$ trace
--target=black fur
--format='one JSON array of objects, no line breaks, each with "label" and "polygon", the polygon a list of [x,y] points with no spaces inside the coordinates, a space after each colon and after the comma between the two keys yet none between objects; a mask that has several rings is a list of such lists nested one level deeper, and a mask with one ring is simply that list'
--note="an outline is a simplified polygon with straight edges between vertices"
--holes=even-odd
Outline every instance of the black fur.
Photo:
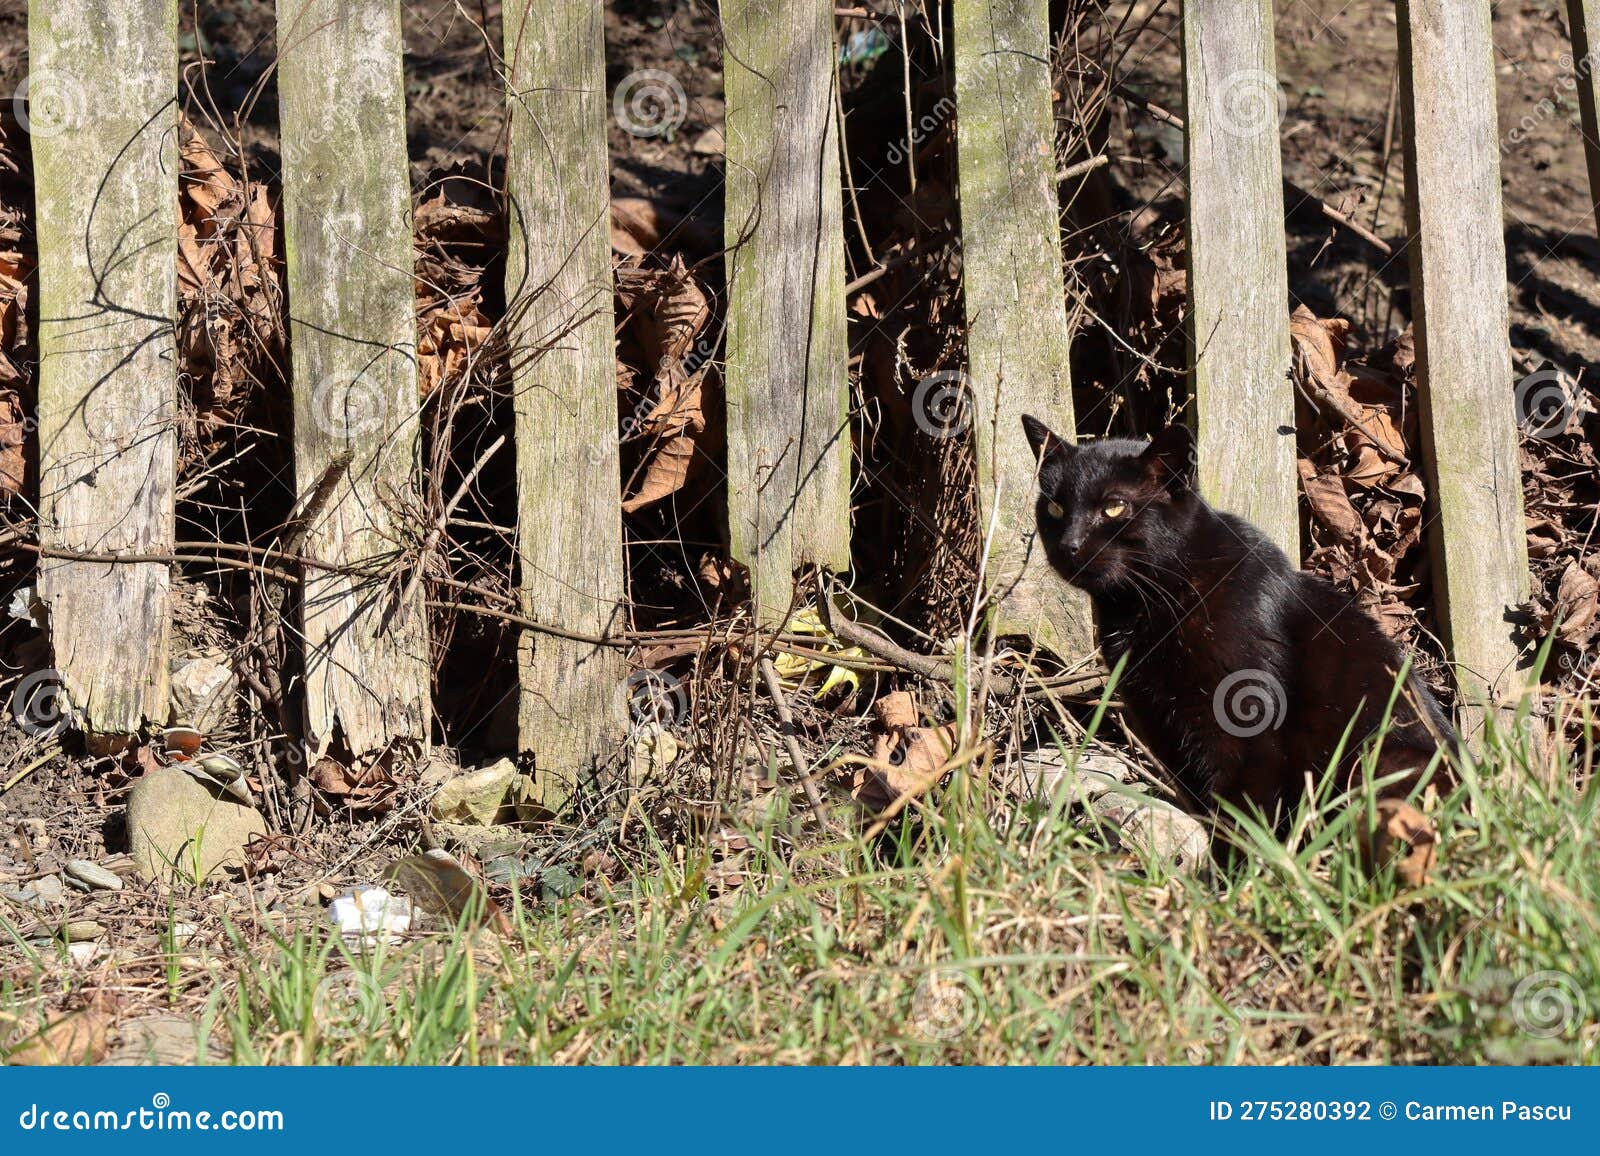
[{"label": "black fur", "polygon": [[[1402,667],[1401,651],[1372,618],[1322,578],[1297,570],[1285,555],[1245,520],[1211,508],[1195,491],[1193,440],[1185,426],[1168,427],[1148,443],[1119,439],[1069,446],[1031,416],[1022,421],[1039,462],[1038,533],[1045,553],[1059,574],[1091,595],[1106,661],[1128,660],[1119,690],[1135,732],[1198,799],[1257,804],[1271,815],[1331,769],[1348,787],[1363,743],[1379,728]],[[1456,737],[1437,700],[1414,675],[1401,687],[1381,749],[1377,773],[1411,772],[1387,794],[1409,791],[1438,749],[1452,750]],[[1329,768],[1349,727],[1345,758]]]}]

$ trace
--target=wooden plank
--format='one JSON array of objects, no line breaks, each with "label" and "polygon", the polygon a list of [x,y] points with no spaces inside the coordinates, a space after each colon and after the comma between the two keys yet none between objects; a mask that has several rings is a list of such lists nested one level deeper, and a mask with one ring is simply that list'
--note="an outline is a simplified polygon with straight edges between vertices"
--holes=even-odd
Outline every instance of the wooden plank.
[{"label": "wooden plank", "polygon": [[1204,496],[1220,508],[1247,518],[1299,562],[1298,494],[1280,141],[1283,96],[1276,80],[1272,0],[1185,0],[1183,25],[1190,314],[1188,320],[1199,482]]},{"label": "wooden plank", "polygon": [[[519,516],[518,549],[525,614],[567,629],[596,636],[626,628],[609,219],[609,182],[602,3],[598,0],[513,0],[505,5],[505,46],[511,113],[508,174],[511,227],[507,267],[507,301],[525,307],[514,330],[514,378]],[[519,643],[521,747],[534,753],[535,784],[545,807],[560,809],[589,769],[617,746],[623,730],[623,662],[617,650],[525,632]]]},{"label": "wooden plank", "polygon": [[[1064,658],[1077,658],[1093,651],[1093,626],[1087,598],[1051,571],[1036,538],[1034,489],[1037,464],[1019,421],[1025,412],[1038,416],[1064,437],[1076,437],[1069,359],[1071,337],[1066,311],[1057,199],[1047,0],[957,0],[953,12],[963,289],[968,327],[968,376],[983,528],[996,524],[985,573],[993,630],[1001,635],[1027,635]],[[914,416],[923,423],[931,394],[913,397]]]},{"label": "wooden plank", "polygon": [[308,568],[303,585],[307,738],[320,746],[339,732],[357,758],[396,740],[427,740],[430,714],[427,633],[420,590],[384,575],[399,562],[401,503],[416,503],[419,441],[410,201],[407,173],[400,11],[398,0],[280,0],[277,11],[285,234],[294,386],[296,487],[304,501],[332,471],[338,480],[320,516],[304,529],[305,550],[319,560],[371,570],[358,576]]},{"label": "wooden plank", "polygon": [[[39,268],[40,541],[47,548],[90,553],[164,554],[172,550],[174,527],[177,367],[175,354],[177,199],[177,10],[175,0],[34,0],[29,9],[30,96]],[[165,563],[105,564],[42,558],[37,588],[49,608],[55,662],[88,730],[126,734],[167,719],[170,569]]]},{"label": "wooden plank", "polygon": [[728,0],[724,5],[727,185],[725,219],[729,292],[726,378],[730,539],[734,556],[750,569],[757,616],[766,624],[780,623],[791,603],[793,570],[806,563],[842,570],[849,566],[850,449],[842,192],[839,165],[833,4],[827,0]]},{"label": "wooden plank", "polygon": [[1430,528],[1434,580],[1446,636],[1464,696],[1475,704],[1503,702],[1515,689],[1516,647],[1507,618],[1509,608],[1527,597],[1528,574],[1510,348],[1490,6],[1488,0],[1401,0],[1397,11],[1401,54],[1409,244],[1423,449],[1436,517]]},{"label": "wooden plank", "polygon": [[1597,215],[1596,222],[1600,228],[1600,59],[1595,56],[1600,47],[1595,38],[1600,32],[1600,0],[1568,0],[1568,14],[1572,48],[1573,78],[1578,91],[1584,148],[1592,201]]}]

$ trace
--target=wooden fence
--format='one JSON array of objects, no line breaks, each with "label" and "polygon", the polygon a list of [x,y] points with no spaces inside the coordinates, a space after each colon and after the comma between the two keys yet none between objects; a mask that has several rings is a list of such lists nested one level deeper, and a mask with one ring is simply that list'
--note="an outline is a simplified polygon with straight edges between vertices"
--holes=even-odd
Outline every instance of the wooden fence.
[{"label": "wooden fence", "polygon": [[[41,590],[50,607],[56,661],[87,728],[125,733],[166,715],[169,565],[148,560],[173,549],[177,119],[176,0],[34,0],[30,12],[31,69],[76,95],[70,131],[35,134],[40,282]],[[333,568],[308,568],[303,588],[308,739],[322,744],[339,728],[357,756],[398,737],[427,741],[430,726],[427,623],[418,592],[349,573],[393,548],[395,497],[418,492],[419,427],[398,0],[278,0],[283,178],[301,548]],[[752,575],[758,621],[782,624],[800,565],[849,566],[850,433],[833,0],[725,0],[728,319],[726,366],[730,543]],[[515,327],[523,347],[552,346],[541,359],[514,358],[523,613],[583,637],[621,626],[625,581],[619,516],[602,0],[506,0],[503,17],[510,121],[508,299],[534,299]],[[1489,0],[1402,0],[1399,6],[1411,266],[1425,450],[1437,515],[1431,533],[1448,641],[1467,695],[1480,703],[1507,691],[1515,657],[1506,608],[1524,598],[1526,567],[1509,352]],[[985,574],[1000,631],[1031,635],[1068,657],[1088,651],[1091,625],[1083,602],[1047,573],[1031,536],[1032,464],[1016,420],[1027,409],[1072,429],[1067,320],[1055,186],[1046,0],[954,0],[954,54],[970,394],[984,510],[996,527]],[[1271,0],[1188,0],[1184,35],[1192,366],[1202,483],[1213,501],[1249,515],[1293,551],[1298,527],[1276,76]],[[520,733],[546,800],[559,804],[583,768],[611,748],[623,724],[619,659],[604,646],[529,631],[520,652]],[[1575,39],[1585,53],[1596,4],[1571,0]],[[1594,137],[1596,89],[1584,85],[1582,107]]]}]

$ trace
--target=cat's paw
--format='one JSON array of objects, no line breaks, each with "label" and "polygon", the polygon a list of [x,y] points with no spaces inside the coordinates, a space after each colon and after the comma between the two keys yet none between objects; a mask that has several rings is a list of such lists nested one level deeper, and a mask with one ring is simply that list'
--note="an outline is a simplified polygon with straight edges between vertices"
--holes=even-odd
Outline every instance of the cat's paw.
[{"label": "cat's paw", "polygon": [[1375,827],[1365,833],[1362,844],[1363,863],[1370,874],[1392,864],[1398,878],[1410,887],[1421,887],[1432,883],[1432,873],[1436,865],[1439,835],[1431,820],[1409,803],[1398,799],[1382,799],[1377,802]]}]

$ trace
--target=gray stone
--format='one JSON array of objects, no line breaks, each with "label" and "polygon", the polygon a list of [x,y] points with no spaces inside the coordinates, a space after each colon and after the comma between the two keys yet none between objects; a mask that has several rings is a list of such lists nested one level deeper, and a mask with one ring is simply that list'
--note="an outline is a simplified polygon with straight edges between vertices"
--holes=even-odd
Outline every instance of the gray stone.
[{"label": "gray stone", "polygon": [[1069,761],[1058,749],[1044,748],[1024,753],[1020,766],[1026,792],[1039,798],[1062,794],[1095,822],[1110,827],[1125,848],[1140,850],[1171,873],[1203,873],[1210,864],[1210,838],[1205,824],[1178,807],[1149,793],[1130,764],[1114,755],[1095,751],[1076,752]]},{"label": "gray stone", "polygon": [[179,1016],[157,1014],[122,1023],[116,1029],[120,1039],[101,1063],[107,1066],[195,1065],[202,1059],[210,1063],[223,1062],[228,1054],[209,1036],[202,1041],[201,1024]]},{"label": "gray stone", "polygon": [[123,879],[95,862],[78,859],[67,860],[64,870],[67,875],[91,889],[115,891],[121,891],[124,886]]},{"label": "gray stone", "polygon": [[31,892],[33,898],[43,904],[59,904],[65,896],[65,889],[62,879],[55,875],[47,875],[35,880],[24,889],[25,895]]},{"label": "gray stone", "polygon": [[243,848],[254,835],[267,833],[264,820],[257,809],[220,794],[176,767],[161,767],[146,773],[135,783],[129,797],[127,819],[130,853],[141,875],[162,882],[204,882],[225,866],[243,866]]}]

